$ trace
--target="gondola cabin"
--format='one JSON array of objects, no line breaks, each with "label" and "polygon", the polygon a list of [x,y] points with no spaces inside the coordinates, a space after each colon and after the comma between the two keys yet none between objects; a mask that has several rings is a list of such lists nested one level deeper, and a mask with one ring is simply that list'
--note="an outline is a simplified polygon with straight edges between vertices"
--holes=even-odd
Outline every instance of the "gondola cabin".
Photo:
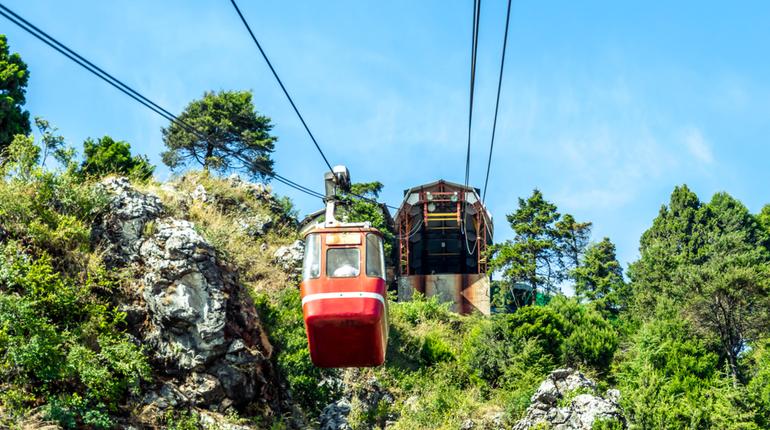
[{"label": "gondola cabin", "polygon": [[387,304],[387,292],[382,234],[367,223],[360,224],[336,223],[318,224],[310,229],[305,238],[305,254],[301,287],[302,305],[312,363],[319,367],[367,367],[380,365],[384,363],[388,333]]}]

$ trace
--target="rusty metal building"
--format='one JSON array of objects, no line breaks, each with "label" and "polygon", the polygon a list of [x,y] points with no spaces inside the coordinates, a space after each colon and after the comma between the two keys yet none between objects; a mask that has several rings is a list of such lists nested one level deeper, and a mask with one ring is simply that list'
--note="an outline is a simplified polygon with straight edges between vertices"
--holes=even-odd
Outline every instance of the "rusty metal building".
[{"label": "rusty metal building", "polygon": [[479,312],[486,315],[490,314],[490,279],[487,273],[486,249],[493,241],[493,225],[491,216],[481,201],[478,189],[446,181],[441,180],[404,190],[404,199],[394,219],[397,233],[397,276],[399,301],[410,300],[416,291],[428,297],[437,296],[440,301],[451,303],[453,311],[464,314]]}]

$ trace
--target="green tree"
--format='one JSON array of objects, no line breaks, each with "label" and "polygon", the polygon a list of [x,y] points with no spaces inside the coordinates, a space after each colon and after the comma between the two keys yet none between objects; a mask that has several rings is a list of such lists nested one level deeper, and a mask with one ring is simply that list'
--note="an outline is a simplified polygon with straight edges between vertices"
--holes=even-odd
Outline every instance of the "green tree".
[{"label": "green tree", "polygon": [[29,113],[22,108],[26,101],[25,94],[29,76],[27,66],[22,60],[18,53],[10,54],[6,36],[0,33],[0,157],[5,148],[10,145],[15,135],[28,135],[31,131],[29,117]]},{"label": "green tree", "polygon": [[681,310],[681,317],[689,319],[699,335],[712,340],[713,350],[728,367],[735,383],[744,379],[737,359],[749,342],[756,338],[770,327],[770,288],[767,268],[770,260],[767,249],[761,244],[763,238],[757,219],[738,201],[725,193],[718,193],[705,205],[685,186],[675,188],[668,207],[664,206],[650,229],[643,234],[640,249],[641,258],[630,266],[631,285],[636,306],[635,316],[642,320],[653,318],[657,303],[661,300],[674,301]]},{"label": "green tree", "polygon": [[168,149],[162,155],[164,163],[173,169],[190,164],[200,164],[206,171],[242,171],[254,178],[265,179],[272,175],[273,162],[270,156],[277,138],[271,135],[272,124],[267,116],[261,115],[256,111],[252,101],[252,93],[248,91],[221,91],[217,93],[207,91],[201,99],[191,102],[179,116],[180,120],[186,125],[175,123],[162,130],[164,143]]},{"label": "green tree", "polygon": [[768,204],[763,207],[761,211],[757,216],[757,221],[764,237],[763,239],[766,247],[770,251],[770,204]]},{"label": "green tree", "polygon": [[502,270],[504,279],[510,283],[526,283],[535,291],[539,290],[554,291],[559,283],[567,279],[570,270],[578,262],[584,251],[590,231],[590,223],[577,223],[570,214],[561,215],[554,204],[545,200],[541,192],[536,188],[528,199],[519,198],[519,208],[506,217],[515,234],[513,239],[491,247],[490,271]]},{"label": "green tree", "polygon": [[582,223],[576,221],[572,215],[568,214],[564,214],[555,224],[558,248],[561,259],[562,268],[567,271],[579,266],[581,257],[589,242],[592,223],[588,222]]},{"label": "green tree", "polygon": [[154,171],[154,167],[145,156],[131,154],[130,144],[124,141],[115,141],[109,136],[105,136],[97,140],[87,139],[84,143],[84,152],[85,158],[81,167],[81,173],[86,175],[101,176],[112,174],[126,175],[141,180],[149,179]]},{"label": "green tree", "polygon": [[668,296],[681,299],[681,290],[674,280],[675,271],[683,265],[698,264],[704,260],[702,255],[706,240],[704,233],[707,224],[703,218],[705,213],[701,210],[703,206],[696,194],[685,185],[675,187],[668,206],[662,206],[650,229],[644,232],[640,240],[640,259],[630,265],[628,272],[633,288],[634,300],[639,309],[638,316],[650,315],[656,306],[657,298],[661,296]]},{"label": "green tree", "polygon": [[575,292],[578,299],[599,302],[607,309],[615,311],[625,303],[624,282],[621,266],[616,257],[616,247],[606,236],[602,241],[588,246],[579,266],[572,271],[572,276],[575,281]]},{"label": "green tree", "polygon": [[710,341],[701,337],[690,321],[680,316],[680,304],[662,297],[651,316],[632,337],[623,351],[623,356],[616,368],[614,374],[622,393],[621,402],[633,428],[646,429],[757,429],[753,422],[755,412],[745,406],[743,391],[731,384],[731,378],[722,372],[719,357]]},{"label": "green tree", "polygon": [[755,219],[741,203],[725,193],[717,193],[704,209],[708,214],[709,230],[707,234],[706,261],[677,272],[677,282],[686,289],[686,303],[688,312],[701,334],[716,337],[721,348],[720,355],[726,359],[735,381],[745,381],[738,362],[739,356],[749,342],[765,334],[770,327],[770,257],[766,249],[759,245],[759,232]]},{"label": "green tree", "polygon": [[45,165],[48,155],[51,155],[66,168],[75,156],[75,148],[67,147],[63,136],[57,134],[58,128],[54,127],[46,120],[40,117],[34,117],[35,124],[41,136],[43,152],[42,158],[40,162],[41,166]]}]

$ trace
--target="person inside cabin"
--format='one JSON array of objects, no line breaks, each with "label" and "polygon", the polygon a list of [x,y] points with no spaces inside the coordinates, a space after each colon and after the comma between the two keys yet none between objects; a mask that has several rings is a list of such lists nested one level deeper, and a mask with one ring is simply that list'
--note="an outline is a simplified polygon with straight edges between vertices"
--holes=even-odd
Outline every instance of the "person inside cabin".
[{"label": "person inside cabin", "polygon": [[335,249],[329,249],[327,253],[327,275],[334,277],[356,277],[359,275],[360,267],[360,256],[358,248],[337,248]]}]

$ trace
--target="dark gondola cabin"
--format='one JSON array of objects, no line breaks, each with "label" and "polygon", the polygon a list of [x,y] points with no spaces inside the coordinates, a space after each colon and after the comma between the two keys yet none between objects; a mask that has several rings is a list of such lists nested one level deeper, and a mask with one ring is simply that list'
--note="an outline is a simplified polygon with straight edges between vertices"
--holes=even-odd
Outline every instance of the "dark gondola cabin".
[{"label": "dark gondola cabin", "polygon": [[388,330],[385,268],[382,235],[368,224],[335,223],[329,224],[318,224],[305,235],[305,256],[301,289],[302,305],[312,363],[320,367],[361,367],[378,366],[384,362]]}]

